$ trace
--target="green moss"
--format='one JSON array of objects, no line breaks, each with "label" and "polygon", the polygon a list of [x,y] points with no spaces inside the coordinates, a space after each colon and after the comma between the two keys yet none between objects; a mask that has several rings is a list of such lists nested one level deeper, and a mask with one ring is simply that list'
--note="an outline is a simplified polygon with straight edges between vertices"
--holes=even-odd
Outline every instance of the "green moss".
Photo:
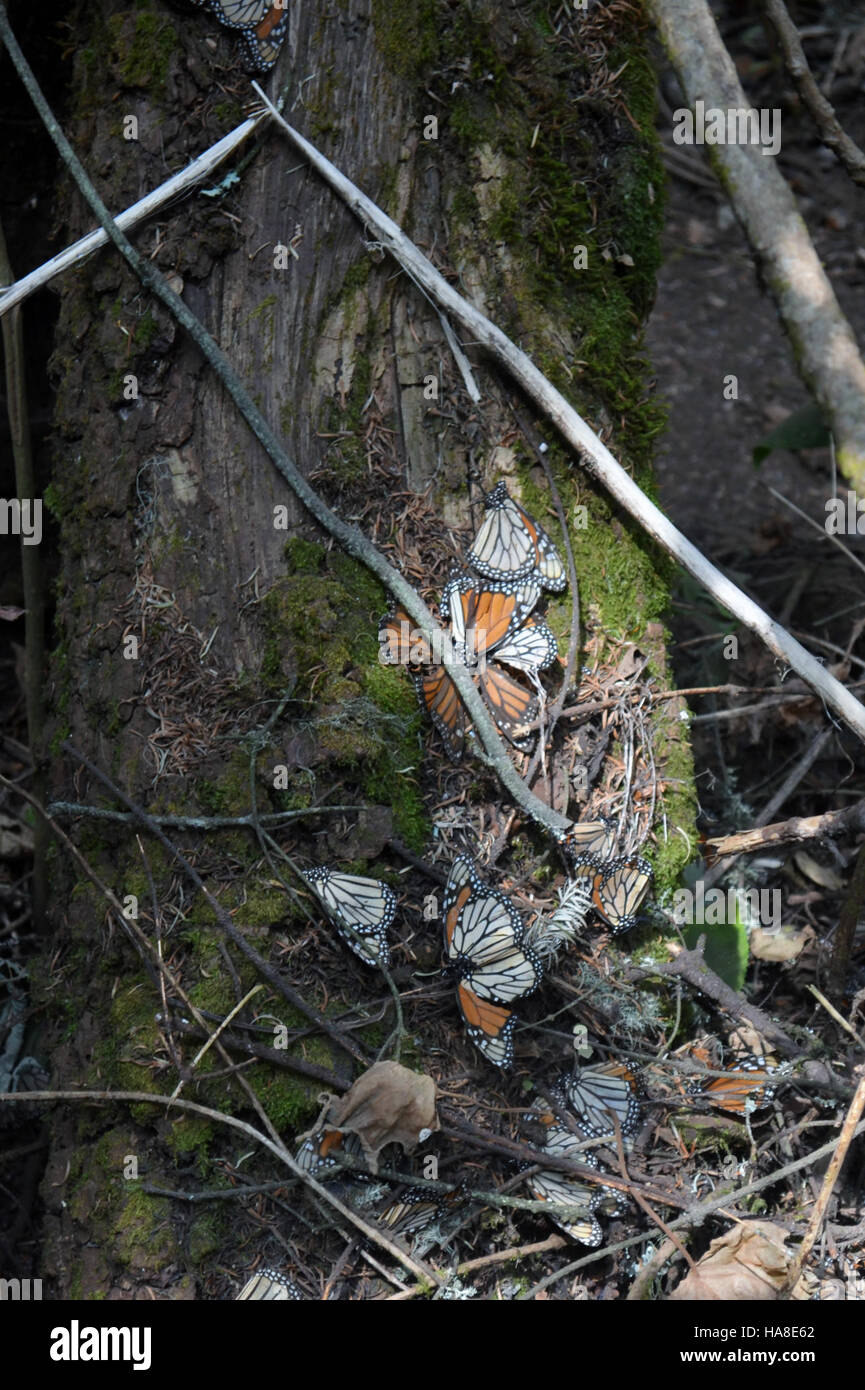
[{"label": "green moss", "polygon": [[179,1254],[171,1227],[170,1206],[167,1199],[152,1196],[134,1187],[126,1196],[117,1215],[115,1226],[117,1254],[129,1265],[138,1269],[161,1270]]},{"label": "green moss", "polygon": [[48,483],[43,492],[43,501],[46,508],[56,521],[60,521],[62,516],[62,504],[59,491],[53,481]]},{"label": "green moss", "polygon": [[[322,1088],[320,1082],[305,1082],[287,1071],[264,1066],[255,1068],[246,1075],[254,1091],[275,1128],[281,1133],[295,1133],[304,1129],[316,1116],[320,1108],[317,1097]],[[320,1065],[329,1066],[333,1063],[328,1050],[322,1046],[311,1047],[307,1044],[303,1050],[309,1061],[316,1060]],[[319,1055],[314,1059],[311,1054],[314,1050]]]},{"label": "green moss", "polygon": [[176,1116],[173,1120],[170,1132],[165,1139],[168,1147],[180,1160],[195,1154],[199,1175],[204,1176],[209,1170],[209,1148],[217,1134],[214,1125],[202,1117],[189,1113],[183,1113]]},{"label": "green moss", "polygon": [[288,573],[315,573],[320,572],[326,556],[326,550],[320,543],[311,541],[299,536],[294,536],[287,541],[283,551]]},{"label": "green moss", "polygon": [[239,816],[249,814],[251,803],[249,764],[249,755],[245,748],[234,748],[219,776],[213,778],[201,777],[195,783],[195,794],[202,813],[211,816]]},{"label": "green moss", "polygon": [[385,593],[366,568],[339,550],[326,554],[319,545],[295,537],[285,548],[290,575],[271,589],[260,605],[266,632],[261,679],[276,694],[290,687],[295,699],[307,701],[317,711],[308,723],[319,753],[337,767],[370,800],[393,807],[396,833],[416,847],[422,847],[427,824],[415,778],[418,755],[419,714],[411,686],[403,674],[380,665],[377,629],[385,604]]},{"label": "green moss", "polygon": [[148,349],[158,330],[158,326],[155,318],[148,308],[142,315],[138,321],[134,334],[134,342],[142,352]]},{"label": "green moss", "polygon": [[441,17],[436,0],[373,0],[372,11],[377,43],[393,73],[406,77],[419,77],[438,61],[440,47]]},{"label": "green moss", "polygon": [[128,13],[113,14],[106,20],[112,58],[119,69],[124,84],[129,88],[153,89],[159,93],[164,89],[171,59],[178,46],[177,33],[165,14],[144,11],[134,14],[134,30],[130,35]]},{"label": "green moss", "polygon": [[194,1219],[189,1230],[186,1247],[190,1262],[195,1266],[199,1266],[211,1255],[215,1254],[221,1249],[230,1233],[228,1220],[225,1213],[217,1209],[215,1204],[211,1209],[203,1212]]},{"label": "green moss", "polygon": [[366,256],[355,262],[345,273],[342,286],[342,297],[354,296],[359,290],[366,289],[372,264],[370,258]]}]

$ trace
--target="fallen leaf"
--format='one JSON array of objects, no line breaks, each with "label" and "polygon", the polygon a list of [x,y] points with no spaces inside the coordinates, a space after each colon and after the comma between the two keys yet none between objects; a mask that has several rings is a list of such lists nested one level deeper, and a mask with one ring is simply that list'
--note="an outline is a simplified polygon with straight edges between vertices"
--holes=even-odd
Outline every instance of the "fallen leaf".
[{"label": "fallen leaf", "polygon": [[435,1082],[427,1075],[414,1072],[392,1061],[375,1064],[359,1078],[345,1095],[332,1103],[328,1117],[328,1127],[355,1133],[359,1138],[372,1171],[377,1172],[377,1155],[385,1145],[396,1141],[409,1153],[431,1133],[439,1128],[435,1107]]},{"label": "fallen leaf", "polygon": [[749,943],[751,956],[765,961],[778,962],[785,962],[798,958],[810,937],[814,936],[813,929],[807,928],[801,931],[797,931],[791,927],[783,927],[771,931],[761,928],[753,928],[749,936]]},{"label": "fallen leaf", "polygon": [[669,1296],[669,1301],[771,1301],[777,1298],[795,1254],[785,1246],[789,1235],[783,1228],[768,1221],[746,1221],[732,1228],[723,1236],[713,1241],[706,1253]]}]

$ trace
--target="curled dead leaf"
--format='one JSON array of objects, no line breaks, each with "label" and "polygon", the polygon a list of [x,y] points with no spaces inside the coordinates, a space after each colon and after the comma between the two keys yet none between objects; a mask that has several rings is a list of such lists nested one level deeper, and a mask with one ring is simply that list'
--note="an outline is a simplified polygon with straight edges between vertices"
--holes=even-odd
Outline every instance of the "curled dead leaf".
[{"label": "curled dead leaf", "polygon": [[386,1144],[397,1141],[408,1153],[439,1127],[435,1106],[435,1084],[431,1077],[410,1070],[392,1061],[375,1064],[359,1078],[345,1095],[332,1103],[328,1116],[328,1127],[355,1133],[359,1138],[372,1171],[377,1172],[377,1155]]},{"label": "curled dead leaf", "polygon": [[[746,1221],[732,1228],[723,1236],[713,1241],[706,1253],[669,1296],[669,1301],[771,1301],[777,1298],[785,1280],[794,1255],[786,1246],[788,1234],[782,1227],[767,1221]],[[800,1297],[794,1289],[793,1296]]]},{"label": "curled dead leaf", "polygon": [[761,928],[753,928],[749,935],[749,946],[751,955],[758,959],[774,962],[786,962],[796,959],[801,953],[808,941],[814,938],[815,934],[810,926],[799,932],[791,927],[782,927],[776,930],[768,930]]}]

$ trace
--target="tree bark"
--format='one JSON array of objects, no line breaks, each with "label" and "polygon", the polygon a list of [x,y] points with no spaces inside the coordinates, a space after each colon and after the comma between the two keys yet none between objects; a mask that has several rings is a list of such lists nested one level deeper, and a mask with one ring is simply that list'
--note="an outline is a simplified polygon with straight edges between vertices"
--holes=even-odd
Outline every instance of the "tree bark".
[{"label": "tree bark", "polygon": [[[324,542],[191,346],[108,248],[64,280],[55,355],[57,459],[51,500],[61,532],[58,634],[51,669],[54,796],[105,806],[105,790],[58,751],[66,738],[152,814],[233,816],[341,803],[362,804],[359,816],[293,820],[279,841],[302,864],[326,858],[370,873],[392,834],[421,851],[429,835],[427,789],[443,763],[403,674],[378,665],[376,627],[387,598],[362,567]],[[626,20],[566,17],[557,36],[540,25],[541,6],[510,10],[470,3],[381,4],[296,8],[270,92],[289,79],[287,115],[566,389],[646,481],[659,418],[648,398],[636,331],[653,297],[661,187],[651,122],[653,85],[634,11]],[[271,132],[220,197],[192,196],[134,234],[226,352],[303,472],[343,516],[356,520],[427,597],[438,592],[471,525],[466,495],[506,475],[546,523],[552,512],[542,475],[515,425],[509,388],[467,344],[483,399],[473,402],[434,309],[360,233],[355,219]],[[206,1187],[225,1137],[167,1112],[57,1108],[45,1181],[45,1271],[58,1296],[127,1296],[148,1286],[173,1299],[225,1293],[207,1258],[241,1266],[253,1255],[212,1212],[191,1219],[133,1181],[144,1174]],[[65,128],[108,204],[119,213],[239,122],[248,89],[231,35],[200,15],[98,1],[85,11]],[[135,953],[97,889],[54,854],[51,884],[59,973],[41,984],[53,1020],[55,1085],[171,1091],[195,1047],[165,1035],[158,974]],[[198,1006],[222,1018],[258,979],[245,957],[224,957],[213,915],[163,847],[147,838],[143,854],[127,824],[77,820],[69,832],[148,937],[163,936],[163,955]],[[276,882],[277,864],[246,829],[199,832],[170,830],[235,923],[280,969],[300,951],[306,1000],[323,1012],[332,1006],[326,965],[339,958],[317,916],[311,924]],[[647,545],[624,526],[560,450],[549,451],[568,514],[585,503],[593,523],[574,537],[585,610],[665,663],[660,617],[668,594]],[[245,1075],[283,1138],[308,1126],[317,1108],[312,1081],[259,1063]],[[689,756],[673,701],[654,717],[674,784],[666,812],[683,827],[693,823]],[[265,1007],[292,1032],[292,1050],[349,1084],[352,1060],[333,1039],[294,1040],[299,1021],[274,992]],[[249,1108],[229,1079],[188,1080],[188,1094],[214,1107]],[[60,203],[67,241],[93,226],[76,193],[64,184]],[[566,601],[550,610],[560,632],[570,625]],[[370,1057],[382,1039],[351,1033]],[[678,874],[677,842],[659,873]],[[575,268],[576,245],[589,246],[588,269]],[[308,944],[321,940],[322,968]]]}]

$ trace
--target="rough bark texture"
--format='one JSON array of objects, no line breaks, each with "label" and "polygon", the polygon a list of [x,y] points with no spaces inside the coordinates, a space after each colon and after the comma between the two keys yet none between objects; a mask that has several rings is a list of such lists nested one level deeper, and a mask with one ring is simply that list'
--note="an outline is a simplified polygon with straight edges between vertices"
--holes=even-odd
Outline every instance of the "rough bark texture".
[{"label": "rough bark texture", "polygon": [[[109,251],[64,281],[54,367],[58,389],[56,474],[50,501],[61,527],[62,575],[51,683],[56,748],[66,735],[152,811],[238,815],[249,810],[251,763],[262,810],[338,801],[367,803],[369,812],[329,849],[342,864],[370,865],[393,830],[420,850],[427,834],[418,716],[407,680],[377,665],[375,624],[386,597],[357,564],[325,548],[190,346]],[[653,84],[635,8],[600,31],[569,17],[556,37],[545,6],[347,3],[296,7],[272,91],[289,78],[289,116],[545,367],[648,483],[652,439],[660,427],[637,348],[657,263],[660,180],[651,125]],[[413,567],[423,542],[401,516],[429,486],[429,515],[467,526],[466,486],[508,473],[547,517],[542,476],[516,440],[506,389],[476,362],[485,400],[472,408],[433,309],[365,242],[356,222],[272,134],[221,199],[191,198],[136,235],[227,352],[308,477],[315,474],[329,500]],[[128,1181],[132,1154],[139,1174],[213,1181],[208,1146],[224,1146],[211,1127],[139,1109],[57,1111],[46,1181],[46,1272],[59,1296],[127,1296],[147,1283],[178,1299],[208,1292],[207,1256],[239,1261],[222,1213],[188,1216]],[[232,39],[200,15],[102,1],[81,6],[67,130],[110,206],[120,211],[239,120],[248,89]],[[106,916],[104,900],[55,856],[51,875],[59,956],[41,991],[53,1018],[55,1083],[170,1090],[153,978]],[[550,451],[567,508],[585,502],[592,521],[575,539],[584,613],[649,653],[663,682],[666,575],[657,558],[555,448]],[[93,864],[121,898],[134,894],[151,935],[149,873],[154,876],[167,954],[182,950],[182,979],[201,1007],[221,1015],[236,1002],[206,909],[151,842],[145,865],[130,833],[81,822],[74,833]],[[238,923],[261,935],[292,911],[252,838],[236,833],[181,839]],[[671,705],[658,716],[655,753],[668,778],[667,820],[685,828],[658,856],[661,882],[677,874],[693,819],[689,754]],[[316,1108],[311,1084],[260,1066],[247,1074],[281,1133],[304,1128]],[[57,754],[54,792],[96,802],[103,793]],[[64,240],[90,229],[77,195],[63,188]],[[350,1078],[342,1052],[307,1040],[303,1056]],[[225,1079],[198,1090],[206,1104],[243,1105]],[[286,693],[291,702],[269,739],[250,739]],[[307,853],[328,824],[319,818],[291,846]],[[558,632],[568,631],[567,601],[550,607]],[[589,245],[589,269],[574,270],[574,245]],[[436,585],[448,574],[444,527],[432,521],[443,541]],[[276,245],[293,245],[285,270],[273,266]],[[123,116],[137,116],[138,140],[123,139]],[[274,527],[274,504],[288,507],[289,531]],[[424,139],[425,116],[439,116],[438,140]],[[272,767],[287,765],[288,786],[274,790]],[[438,402],[423,393],[428,375],[439,378]],[[255,978],[237,961],[237,990]]]}]

